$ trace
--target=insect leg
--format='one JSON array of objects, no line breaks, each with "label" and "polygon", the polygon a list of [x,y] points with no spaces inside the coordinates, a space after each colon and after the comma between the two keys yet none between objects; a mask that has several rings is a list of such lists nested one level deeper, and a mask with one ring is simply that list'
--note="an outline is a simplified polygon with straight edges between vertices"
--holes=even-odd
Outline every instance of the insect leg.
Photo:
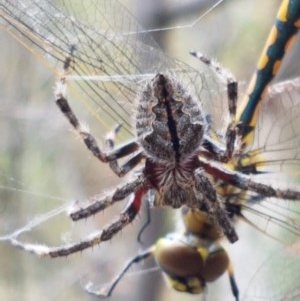
[{"label": "insect leg", "polygon": [[154,249],[155,248],[151,247],[150,248],[137,255],[127,262],[125,266],[123,268],[108,286],[106,286],[99,288],[95,289],[91,283],[90,285],[90,283],[85,286],[85,290],[90,294],[100,297],[108,297],[110,296],[117,285],[121,280],[125,274],[132,266],[133,265],[139,263],[152,256],[153,256]]}]

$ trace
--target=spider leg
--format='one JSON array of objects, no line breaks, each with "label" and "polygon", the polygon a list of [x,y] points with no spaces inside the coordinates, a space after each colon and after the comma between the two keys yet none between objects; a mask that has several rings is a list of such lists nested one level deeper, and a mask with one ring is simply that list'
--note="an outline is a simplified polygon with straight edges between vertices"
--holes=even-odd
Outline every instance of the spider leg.
[{"label": "spider leg", "polygon": [[105,141],[106,149],[110,151],[114,149],[115,145],[115,138],[118,133],[120,130],[122,126],[122,124],[117,124],[106,136]]},{"label": "spider leg", "polygon": [[141,203],[143,196],[148,189],[143,187],[136,190],[132,195],[126,207],[115,221],[109,224],[102,229],[91,234],[85,239],[79,242],[72,243],[65,245],[54,247],[43,246],[31,244],[25,244],[16,240],[12,237],[12,244],[20,248],[39,256],[48,256],[52,258],[59,257],[67,256],[74,253],[79,252],[92,247],[101,243],[102,242],[110,240],[113,236],[119,232],[127,225],[132,222],[138,213],[140,209]]},{"label": "spider leg", "polygon": [[238,240],[237,234],[230,220],[225,208],[222,205],[220,201],[217,197],[216,191],[209,180],[204,174],[203,172],[197,172],[195,175],[195,185],[196,189],[199,193],[200,196],[204,196],[200,199],[200,203],[199,209],[203,211],[203,205],[208,212],[215,221],[221,228],[225,235],[229,240],[229,241],[233,243]]},{"label": "spider leg", "polygon": [[[122,125],[120,124],[119,124],[114,127],[112,131],[109,132],[106,136],[105,145],[106,143],[106,149],[111,152],[114,148],[115,144],[115,138],[119,131]],[[133,158],[128,161],[121,167],[119,167],[117,160],[114,160],[109,162],[111,169],[113,169],[116,173],[119,172],[121,177],[121,173],[126,173],[129,171],[127,167],[127,165],[133,166],[132,165],[133,163],[130,161],[133,159],[134,161],[134,158]],[[142,240],[141,238],[142,234],[144,231],[149,225],[151,221],[150,212],[150,205],[148,201],[147,203],[147,219],[145,223],[140,230],[137,237],[137,241],[142,244]],[[141,161],[137,162],[138,163]]]},{"label": "spider leg", "polygon": [[201,149],[197,152],[197,155],[200,156],[218,161],[223,161],[222,158],[224,157],[225,149],[212,138],[207,135],[204,135]]},{"label": "spider leg", "polygon": [[[101,151],[101,150],[94,136],[89,132],[88,128],[81,123],[76,116],[74,112],[70,106],[67,99],[66,92],[66,75],[68,71],[70,65],[72,61],[72,53],[66,60],[64,66],[63,72],[56,85],[56,89],[55,93],[56,103],[58,107],[79,135],[91,153],[103,163],[111,162],[116,162],[116,160],[120,158],[128,155],[133,153],[139,149],[139,145],[136,141],[132,141],[116,149],[109,153]],[[117,168],[114,163],[112,163],[113,168],[112,169],[118,176],[122,176],[138,164],[142,158],[141,152],[128,161],[123,168]]]},{"label": "spider leg", "polygon": [[107,134],[105,142],[107,151],[111,152],[107,157],[109,160],[109,166],[119,177],[123,177],[125,175],[137,165],[140,163],[144,156],[142,151],[139,152],[134,156],[127,161],[121,166],[119,166],[117,159],[123,157],[132,153],[138,149],[138,145],[136,141],[133,141],[122,146],[117,149],[114,149],[114,141],[115,137],[118,133],[121,127],[121,124],[117,124],[112,131]]},{"label": "spider leg", "polygon": [[270,185],[264,184],[260,182],[252,180],[248,175],[235,171],[230,170],[223,167],[219,165],[214,162],[209,162],[203,158],[199,158],[200,164],[205,170],[208,173],[220,179],[229,184],[246,191],[251,191],[259,194],[265,197],[272,197],[289,200],[300,200],[300,191],[288,189],[283,190],[274,188]]},{"label": "spider leg", "polygon": [[131,182],[126,184],[121,187],[116,189],[112,195],[113,196],[109,196],[103,197],[103,195],[93,197],[88,200],[87,204],[81,205],[79,206],[77,201],[69,211],[69,215],[73,221],[75,221],[86,218],[99,212],[111,206],[116,202],[123,200],[131,194],[141,188],[145,187],[145,180],[142,176]]},{"label": "spider leg", "polygon": [[148,249],[137,255],[129,261],[128,261],[119,274],[115,277],[110,285],[96,289],[94,289],[90,283],[85,286],[85,290],[89,293],[95,296],[102,297],[107,297],[111,296],[112,292],[128,270],[130,269],[132,265],[139,263],[152,256],[153,256],[154,252],[154,248],[153,246]]},{"label": "spider leg", "polygon": [[236,122],[237,95],[238,93],[238,84],[236,80],[232,74],[227,70],[223,68],[217,62],[206,57],[202,54],[194,51],[190,51],[190,54],[201,60],[201,61],[207,65],[222,79],[226,81],[227,85],[228,109],[229,109],[230,121],[227,127],[225,138],[226,145],[226,149],[224,153],[220,156],[219,160],[223,162],[228,162],[233,155],[235,146],[237,129]]}]

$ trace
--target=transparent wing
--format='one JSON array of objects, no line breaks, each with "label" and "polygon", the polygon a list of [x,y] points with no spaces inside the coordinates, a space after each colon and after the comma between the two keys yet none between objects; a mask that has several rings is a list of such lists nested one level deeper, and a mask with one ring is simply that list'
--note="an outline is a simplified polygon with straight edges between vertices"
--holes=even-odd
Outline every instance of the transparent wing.
[{"label": "transparent wing", "polygon": [[104,0],[73,1],[69,0],[59,1],[57,5],[52,1],[46,0],[24,0],[20,2],[4,1],[1,11],[2,25],[28,48],[38,56],[49,61],[55,72],[59,72],[71,50],[74,50],[74,69],[69,76],[69,81],[76,81],[75,89],[80,91],[82,96],[92,111],[97,113],[102,124],[108,129],[116,123],[122,123],[128,134],[133,135],[132,126],[132,115],[136,99],[145,82],[159,72],[174,72],[200,101],[214,120],[218,120],[218,127],[222,128],[220,121],[213,112],[221,112],[228,105],[212,94],[219,90],[216,80],[208,76],[207,80],[215,83],[215,85],[207,84],[204,76],[184,63],[169,59],[156,44],[151,35],[144,31],[127,10],[116,1]]},{"label": "transparent wing", "polygon": [[299,183],[300,143],[300,81],[297,77],[296,79],[286,81],[275,85],[270,88],[268,97],[262,101],[258,120],[255,131],[254,140],[249,155],[257,167],[259,172],[271,172],[273,176],[280,174],[284,177],[285,174],[290,182]]},{"label": "transparent wing", "polygon": [[300,265],[299,256],[300,248],[299,242],[292,245],[289,245],[276,252],[265,261],[253,277],[248,287],[242,300],[247,301],[297,301],[300,297],[300,286],[299,282],[300,270]]},{"label": "transparent wing", "polygon": [[[273,85],[269,90],[268,96],[262,101],[257,124],[255,131],[254,139],[249,151],[241,159],[241,169],[245,172],[254,172],[253,178],[257,180],[271,185],[275,188],[287,189],[288,188],[295,189],[299,188],[300,170],[300,92],[299,78],[290,80]],[[269,235],[289,244],[300,236],[300,205],[296,202],[289,202],[284,200],[268,198],[263,198],[257,195],[247,193],[244,199],[242,207],[244,209],[243,214],[251,223]]]}]

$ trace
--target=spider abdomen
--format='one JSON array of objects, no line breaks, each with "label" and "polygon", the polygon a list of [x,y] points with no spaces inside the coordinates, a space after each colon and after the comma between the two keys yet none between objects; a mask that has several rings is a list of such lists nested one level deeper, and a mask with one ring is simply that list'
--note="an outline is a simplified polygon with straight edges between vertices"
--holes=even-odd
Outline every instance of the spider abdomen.
[{"label": "spider abdomen", "polygon": [[137,133],[141,146],[144,148],[146,156],[166,162],[179,162],[189,157],[201,146],[204,132],[204,120],[202,112],[197,104],[192,98],[190,94],[185,90],[177,80],[168,75],[157,74],[147,85],[140,97],[137,109],[136,125]]}]

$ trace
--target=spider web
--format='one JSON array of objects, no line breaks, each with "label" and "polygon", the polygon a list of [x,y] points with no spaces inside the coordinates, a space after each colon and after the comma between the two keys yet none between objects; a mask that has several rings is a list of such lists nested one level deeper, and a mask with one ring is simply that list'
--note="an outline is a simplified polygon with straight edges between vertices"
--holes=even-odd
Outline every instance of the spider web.
[{"label": "spider web", "polygon": [[[2,220],[1,227],[3,231],[2,239],[8,240],[18,239],[18,234],[22,236],[22,241],[42,242],[51,244],[66,242],[77,237],[76,233],[81,225],[70,226],[70,222],[68,220],[66,228],[55,226],[57,220],[56,217],[67,220],[66,213],[73,202],[72,198],[76,195],[80,200],[87,195],[92,195],[113,186],[117,181],[111,176],[108,183],[104,183],[100,187],[99,180],[103,174],[103,169],[99,172],[99,165],[94,164],[93,158],[87,158],[85,149],[78,146],[79,142],[65,125],[59,113],[57,113],[55,108],[49,112],[49,106],[54,107],[52,103],[52,94],[45,95],[44,89],[52,92],[52,88],[54,84],[53,75],[47,76],[40,77],[40,71],[39,67],[35,67],[35,69],[23,74],[23,81],[18,78],[15,90],[16,96],[21,99],[22,106],[20,106],[20,110],[12,115],[6,116],[12,120],[10,126],[16,131],[34,133],[36,140],[29,149],[25,149],[31,144],[25,143],[22,151],[26,153],[31,153],[38,162],[37,167],[29,174],[25,172],[29,170],[30,161],[23,166],[14,167],[20,172],[10,178],[5,175],[11,175],[11,172],[6,172],[2,175],[3,191],[10,191],[13,195],[13,199],[18,200],[14,206],[12,211],[6,211],[6,207],[3,208],[4,215],[0,214]],[[59,270],[63,264],[65,272],[68,268],[71,273],[78,272],[78,274],[68,277],[70,286],[81,277],[85,270],[84,266],[88,266],[89,262],[81,260],[77,256],[75,260],[69,258],[57,263],[50,262],[45,269],[49,269],[49,266],[56,266],[51,270]],[[35,148],[39,148],[50,139],[52,140],[52,146],[47,143],[47,147],[50,148],[48,158],[49,162],[46,165],[39,161],[39,157],[43,151],[32,154]],[[106,281],[110,274],[110,270],[107,267],[103,269],[102,263],[107,259],[103,254],[110,252],[111,248],[104,249],[101,247],[100,253],[95,252],[93,256],[96,261],[91,261],[91,265],[100,260],[97,256],[101,256],[101,261],[97,267],[107,272]],[[26,99],[32,97],[38,105],[44,99],[46,106],[39,111],[31,112],[26,112],[27,102],[26,104],[24,95],[26,95]],[[24,89],[18,84],[29,81],[42,83],[43,89],[41,88],[41,84],[33,86],[31,91],[24,94]],[[51,152],[57,148],[64,149],[63,159],[57,161],[53,160]],[[53,286],[58,291],[67,286],[66,282],[61,284],[57,281]],[[46,238],[42,233],[44,227],[56,238]],[[84,186],[89,179],[93,183],[91,188],[89,187],[82,191],[80,187]],[[30,184],[42,176],[43,177],[42,184],[36,186]],[[81,172],[81,176],[71,176],[73,167],[77,169]],[[94,220],[86,228],[95,230],[98,226]],[[86,107],[82,107],[76,103],[84,119]],[[31,120],[32,126],[27,128],[25,119],[27,115]],[[51,172],[45,170],[48,164],[52,166],[58,166]],[[108,124],[107,129],[116,121],[114,119],[105,121],[105,124]],[[64,274],[55,272],[52,276],[62,279]],[[51,295],[51,288],[45,291],[50,295],[49,299],[55,299],[55,293]],[[154,57],[162,55],[159,50],[154,50]],[[53,186],[49,194],[44,193],[49,185]],[[97,106],[95,110],[97,115],[101,115],[101,109]],[[5,128],[10,137],[18,136]],[[100,128],[98,136],[102,137],[103,130],[103,124]],[[78,155],[83,160],[72,159],[69,157]],[[209,78],[205,77],[206,82],[209,87],[211,82]],[[45,285],[50,282],[50,276],[45,279]],[[68,171],[64,171],[66,165],[72,166]],[[184,64],[178,63],[184,71],[186,67]],[[94,127],[94,121],[89,121],[89,126]],[[7,100],[8,104],[13,98],[11,95]],[[63,138],[58,138],[62,131],[64,133]],[[264,141],[260,139],[260,145],[265,145]],[[206,92],[215,100],[210,91]],[[219,85],[216,81],[216,89],[220,89]],[[70,87],[72,95],[77,93],[72,91],[73,87]],[[191,79],[188,79],[188,85],[191,85]],[[4,110],[7,112],[12,114],[12,110]],[[43,191],[41,195],[37,194],[37,191]],[[25,259],[32,263],[34,259]],[[134,81],[138,78],[141,81],[141,77],[134,77]],[[196,80],[202,82],[201,76]],[[212,105],[208,103],[207,108],[209,109]],[[65,195],[61,198],[57,198],[58,195]],[[129,137],[129,132],[123,135]],[[117,256],[119,256],[121,251],[117,251]],[[170,65],[175,64],[171,59]],[[61,66],[57,64],[57,71]],[[223,94],[216,90],[216,94]],[[27,192],[29,186],[33,188]],[[131,254],[129,249],[127,258]],[[292,99],[298,99],[294,96],[291,96]],[[16,120],[20,121],[18,127]],[[77,84],[74,79],[75,89]],[[40,115],[39,119],[33,119]],[[126,232],[121,236],[127,236]],[[68,194],[62,193],[66,190]],[[156,62],[153,71],[157,66]],[[58,236],[57,233],[64,233]],[[28,239],[29,234],[33,235]],[[87,172],[88,168],[92,172]],[[119,212],[119,207],[115,212]],[[13,148],[8,150],[10,153]],[[63,185],[64,190],[60,189]],[[122,265],[121,259],[119,266]],[[30,73],[30,79],[27,77]],[[34,76],[37,72],[39,75]],[[103,214],[100,219],[104,218]],[[150,72],[152,67],[150,64]],[[282,93],[280,97],[284,97]],[[15,218],[11,217],[15,214]],[[26,233],[31,231],[34,233]],[[17,240],[19,244],[21,240]],[[72,269],[75,265],[76,269]],[[83,292],[81,296],[85,296]],[[27,60],[31,59],[28,56]],[[22,66],[17,69],[22,69]],[[12,185],[12,190],[9,189]],[[110,214],[107,219],[110,219]],[[119,264],[115,263],[116,267]],[[201,89],[202,83],[199,87]],[[12,231],[10,229],[17,229]],[[42,245],[35,245],[38,247]],[[36,132],[37,129],[41,130]],[[97,168],[93,166],[97,165]],[[14,187],[20,187],[15,189]],[[69,235],[73,238],[68,237]]]}]

